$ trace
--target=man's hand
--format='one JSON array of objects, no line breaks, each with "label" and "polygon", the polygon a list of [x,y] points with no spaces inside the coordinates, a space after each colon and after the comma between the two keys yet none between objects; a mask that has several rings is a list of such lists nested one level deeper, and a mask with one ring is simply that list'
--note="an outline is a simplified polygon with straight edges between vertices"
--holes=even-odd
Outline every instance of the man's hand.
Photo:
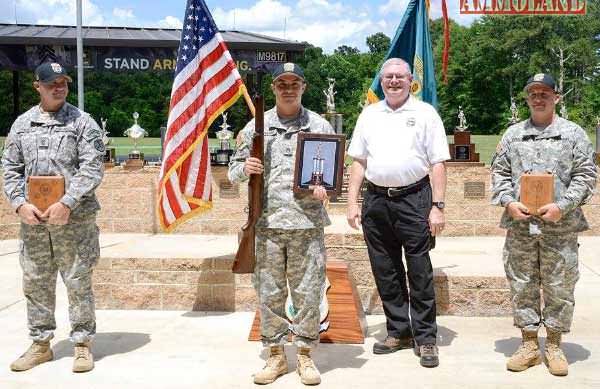
[{"label": "man's hand", "polygon": [[358,230],[360,225],[361,225],[361,212],[359,204],[355,202],[349,202],[347,206],[347,221],[350,226],[354,229]]},{"label": "man's hand", "polygon": [[543,206],[538,209],[538,213],[543,220],[555,223],[559,221],[562,216],[562,212],[556,203],[551,203]]},{"label": "man's hand", "polygon": [[526,220],[531,217],[529,209],[523,204],[521,202],[513,201],[508,204],[506,208],[509,214],[513,219],[518,220]]},{"label": "man's hand", "polygon": [[439,235],[442,231],[445,225],[445,217],[443,211],[435,206],[434,205],[431,209],[429,216],[429,227],[432,235],[434,236]]},{"label": "man's hand", "polygon": [[314,198],[321,201],[322,202],[326,201],[328,198],[328,194],[327,196],[326,189],[322,186],[318,185],[314,187],[312,195],[313,197]]},{"label": "man's hand", "polygon": [[264,170],[264,167],[260,159],[253,157],[248,157],[244,163],[244,172],[246,176],[250,176],[252,174],[262,174]]},{"label": "man's hand", "polygon": [[60,202],[58,202],[53,204],[46,210],[42,216],[42,219],[47,219],[48,224],[59,225],[63,225],[67,224],[71,211],[69,207]]},{"label": "man's hand", "polygon": [[43,217],[43,213],[36,208],[33,204],[27,203],[23,203],[18,209],[18,213],[23,223],[30,225],[39,225]]}]

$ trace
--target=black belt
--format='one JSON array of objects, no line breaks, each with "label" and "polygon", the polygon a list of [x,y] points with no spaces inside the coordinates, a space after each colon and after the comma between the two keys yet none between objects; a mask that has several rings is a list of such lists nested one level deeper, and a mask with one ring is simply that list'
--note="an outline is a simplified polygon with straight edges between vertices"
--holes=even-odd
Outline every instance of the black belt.
[{"label": "black belt", "polygon": [[426,186],[430,183],[429,175],[426,175],[425,177],[418,181],[412,184],[406,186],[396,187],[384,187],[376,185],[370,182],[367,182],[367,188],[369,192],[373,193],[382,194],[392,198],[416,192]]}]

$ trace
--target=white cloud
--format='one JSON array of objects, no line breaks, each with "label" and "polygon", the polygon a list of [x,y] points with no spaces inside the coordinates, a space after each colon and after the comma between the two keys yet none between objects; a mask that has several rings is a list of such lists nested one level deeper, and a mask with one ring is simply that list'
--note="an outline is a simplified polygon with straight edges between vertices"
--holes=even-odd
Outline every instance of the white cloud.
[{"label": "white cloud", "polygon": [[395,15],[397,14],[402,15],[405,11],[410,0],[388,0],[388,2],[378,7],[379,12],[384,15]]},{"label": "white cloud", "polygon": [[[17,5],[17,15],[20,22],[40,24],[65,25],[76,25],[76,1],[70,0],[46,0],[43,7],[40,6],[39,0],[20,0]],[[106,23],[100,9],[95,3],[90,0],[82,0],[82,16],[84,25],[105,25]],[[49,8],[53,11],[51,13],[47,12]]]},{"label": "white cloud", "polygon": [[157,22],[156,25],[157,27],[166,28],[176,28],[181,29],[183,25],[183,24],[179,18],[172,16],[168,16],[163,19]]},{"label": "white cloud", "polygon": [[291,7],[284,5],[279,1],[275,0],[260,0],[248,9],[235,8],[227,11],[219,7],[211,11],[217,25],[221,29],[231,29],[253,31],[282,29],[286,18],[291,18],[292,11]]},{"label": "white cloud", "polygon": [[131,9],[114,8],[112,12],[113,16],[120,19],[134,19],[136,18],[134,14],[132,9]]}]

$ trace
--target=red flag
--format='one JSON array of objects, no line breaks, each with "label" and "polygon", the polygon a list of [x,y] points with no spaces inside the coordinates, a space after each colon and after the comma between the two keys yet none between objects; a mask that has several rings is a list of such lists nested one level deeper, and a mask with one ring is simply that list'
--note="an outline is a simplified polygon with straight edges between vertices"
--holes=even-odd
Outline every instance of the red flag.
[{"label": "red flag", "polygon": [[442,0],[442,11],[444,23],[444,46],[443,51],[442,64],[443,82],[447,85],[447,71],[449,58],[450,42],[450,28],[446,3],[446,0]]},{"label": "red flag", "polygon": [[191,217],[212,207],[212,195],[210,161],[207,132],[214,119],[228,108],[242,95],[247,95],[246,89],[229,52],[206,5],[203,0],[188,0],[181,37],[174,80],[171,95],[171,99],[158,191],[158,213],[162,230],[171,231],[178,225]]}]

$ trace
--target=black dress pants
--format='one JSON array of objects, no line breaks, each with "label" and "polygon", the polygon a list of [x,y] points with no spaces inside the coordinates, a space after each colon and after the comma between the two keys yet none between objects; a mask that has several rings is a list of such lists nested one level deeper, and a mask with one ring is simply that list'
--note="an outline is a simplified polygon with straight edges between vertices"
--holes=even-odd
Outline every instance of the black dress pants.
[{"label": "black dress pants", "polygon": [[[362,210],[362,223],[364,236],[368,249],[372,270],[386,317],[387,330],[389,337],[404,338],[413,337],[418,345],[435,344],[437,332],[435,297],[432,266],[429,255],[430,246],[432,241],[428,224],[428,219],[432,204],[432,187],[428,184],[415,192],[395,197],[389,197],[384,194],[369,192],[365,194]],[[405,270],[402,259],[403,248],[407,265]],[[408,289],[406,280],[408,274]]]}]

